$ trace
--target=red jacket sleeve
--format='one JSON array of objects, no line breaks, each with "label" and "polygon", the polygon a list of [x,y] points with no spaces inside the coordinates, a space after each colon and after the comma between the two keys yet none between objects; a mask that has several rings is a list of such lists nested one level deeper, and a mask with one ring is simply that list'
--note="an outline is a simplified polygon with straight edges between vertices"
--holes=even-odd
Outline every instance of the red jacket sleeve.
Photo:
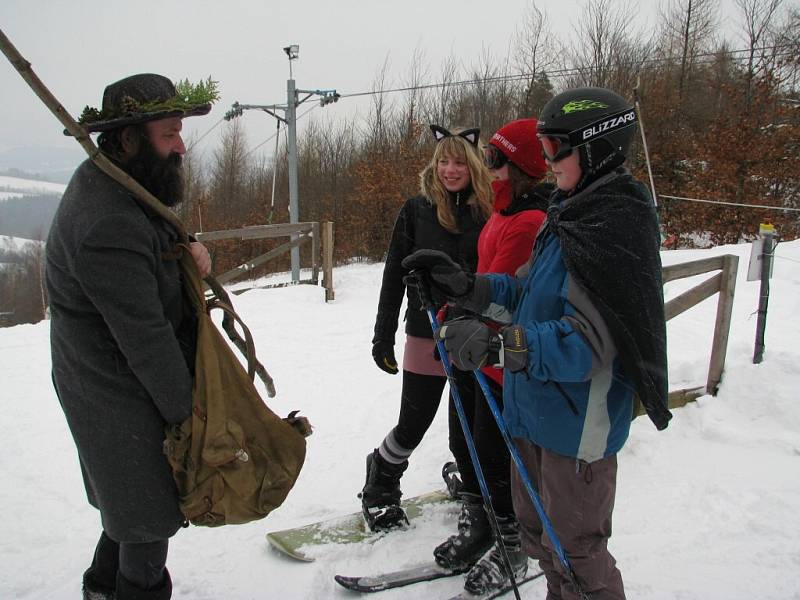
[{"label": "red jacket sleeve", "polygon": [[536,236],[546,216],[542,210],[525,210],[515,215],[515,219],[508,226],[499,242],[497,250],[489,267],[485,272],[489,273],[505,273],[513,276],[516,271],[530,256]]}]

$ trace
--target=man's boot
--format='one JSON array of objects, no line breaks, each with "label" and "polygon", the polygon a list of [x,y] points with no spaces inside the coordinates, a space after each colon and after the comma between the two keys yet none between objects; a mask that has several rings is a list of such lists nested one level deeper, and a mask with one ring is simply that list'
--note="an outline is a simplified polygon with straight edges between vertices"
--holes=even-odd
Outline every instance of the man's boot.
[{"label": "man's boot", "polygon": [[83,576],[82,595],[83,600],[115,600],[115,588],[102,585],[90,578]]},{"label": "man's boot", "polygon": [[110,538],[106,533],[102,532],[97,544],[91,565],[83,574],[82,587],[82,600],[114,600],[117,573],[119,566],[119,544]]},{"label": "man's boot", "polygon": [[[510,580],[504,559],[499,544],[496,542],[467,574],[464,586],[465,590],[476,595],[485,594],[491,591],[510,587]],[[515,580],[519,580],[526,574],[528,566],[528,558],[522,550],[520,537],[519,524],[513,515],[496,515],[500,534]]]},{"label": "man's boot", "polygon": [[366,459],[366,478],[365,485],[359,496],[362,502],[362,512],[371,531],[381,531],[404,526],[408,524],[408,519],[400,503],[402,494],[399,483],[403,473],[408,467],[408,460],[398,464],[389,463],[380,456],[379,452],[376,448]]},{"label": "man's boot", "polygon": [[157,586],[149,588],[142,588],[137,585],[123,576],[121,572],[117,574],[116,593],[113,600],[170,600],[172,593],[172,582],[168,570],[164,567],[164,575],[161,581]]},{"label": "man's boot", "polygon": [[458,534],[450,536],[447,540],[435,548],[433,553],[436,561],[440,566],[457,571],[467,571],[492,546],[492,531],[483,504],[481,496],[474,494],[462,492],[461,497],[462,501],[461,510],[458,521]]}]

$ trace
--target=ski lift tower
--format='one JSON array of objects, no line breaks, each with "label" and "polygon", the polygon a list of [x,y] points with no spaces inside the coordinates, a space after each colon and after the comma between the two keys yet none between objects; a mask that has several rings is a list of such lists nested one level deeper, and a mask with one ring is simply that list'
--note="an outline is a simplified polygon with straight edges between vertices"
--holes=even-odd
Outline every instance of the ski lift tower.
[{"label": "ski lift tower", "polygon": [[[296,110],[298,106],[313,96],[319,96],[321,107],[337,101],[340,96],[335,89],[329,90],[297,90],[292,71],[292,61],[299,59],[299,45],[293,44],[283,48],[289,60],[289,78],[287,82],[287,101],[285,105],[251,105],[234,102],[230,110],[223,117],[227,120],[241,116],[244,110],[254,109],[266,112],[285,124],[287,129],[288,172],[289,186],[289,216],[291,224],[297,224],[299,220],[298,160],[296,132]],[[291,250],[291,263],[292,281],[296,283],[299,279],[299,247],[295,246]],[[297,234],[291,236],[292,241],[297,240]],[[284,116],[279,116],[276,111],[282,111]],[[304,98],[300,98],[301,94],[305,94]]]}]

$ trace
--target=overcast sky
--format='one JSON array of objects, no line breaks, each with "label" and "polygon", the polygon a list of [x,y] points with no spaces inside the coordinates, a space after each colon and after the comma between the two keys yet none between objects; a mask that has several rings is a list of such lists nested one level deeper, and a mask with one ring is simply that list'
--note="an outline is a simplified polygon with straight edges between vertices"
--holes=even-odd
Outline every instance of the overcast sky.
[{"label": "overcast sky", "polygon": [[[281,48],[293,43],[300,44],[300,59],[293,62],[293,73],[299,89],[336,89],[343,94],[369,91],[380,67],[388,56],[392,85],[402,85],[416,47],[421,50],[430,69],[429,82],[437,81],[440,64],[451,53],[466,65],[477,63],[484,47],[498,58],[506,55],[511,39],[531,0],[288,0],[280,3],[261,0],[135,0],[0,0],[0,27],[37,74],[75,118],[87,104],[99,108],[105,85],[135,72],[159,72],[174,80],[185,78],[195,81],[210,76],[219,82],[222,97],[208,116],[185,120],[185,130],[197,137],[212,128],[234,101],[253,104],[285,104],[289,61]],[[61,134],[61,127],[5,59],[0,56],[0,150],[30,145],[67,146],[72,142]],[[536,4],[547,11],[553,29],[561,36],[571,32],[585,0],[539,0]],[[262,113],[250,112],[243,118],[251,148],[275,132],[275,120]],[[343,99],[337,104],[313,110],[314,117],[325,112],[332,118],[350,113],[359,101],[365,115],[367,100]],[[657,0],[641,1],[640,24],[652,23]],[[213,147],[221,126],[200,143]],[[311,106],[310,102],[299,109],[299,114]]]}]

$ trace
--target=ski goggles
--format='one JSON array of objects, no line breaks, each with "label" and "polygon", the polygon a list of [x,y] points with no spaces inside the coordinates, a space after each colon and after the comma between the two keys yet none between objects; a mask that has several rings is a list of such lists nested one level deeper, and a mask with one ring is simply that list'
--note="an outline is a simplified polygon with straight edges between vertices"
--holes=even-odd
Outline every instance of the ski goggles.
[{"label": "ski goggles", "polygon": [[483,147],[484,157],[484,164],[488,169],[493,170],[502,168],[508,161],[508,158],[494,145],[489,144]]},{"label": "ski goggles", "polygon": [[558,162],[571,154],[574,146],[571,143],[569,134],[536,134],[541,144],[543,152],[545,158],[552,163]]},{"label": "ski goggles", "polygon": [[573,149],[588,143],[597,138],[601,138],[615,131],[634,125],[637,119],[634,108],[628,108],[588,124],[569,133],[538,133],[537,137],[541,144],[545,158],[551,162],[557,162],[570,155]]}]

